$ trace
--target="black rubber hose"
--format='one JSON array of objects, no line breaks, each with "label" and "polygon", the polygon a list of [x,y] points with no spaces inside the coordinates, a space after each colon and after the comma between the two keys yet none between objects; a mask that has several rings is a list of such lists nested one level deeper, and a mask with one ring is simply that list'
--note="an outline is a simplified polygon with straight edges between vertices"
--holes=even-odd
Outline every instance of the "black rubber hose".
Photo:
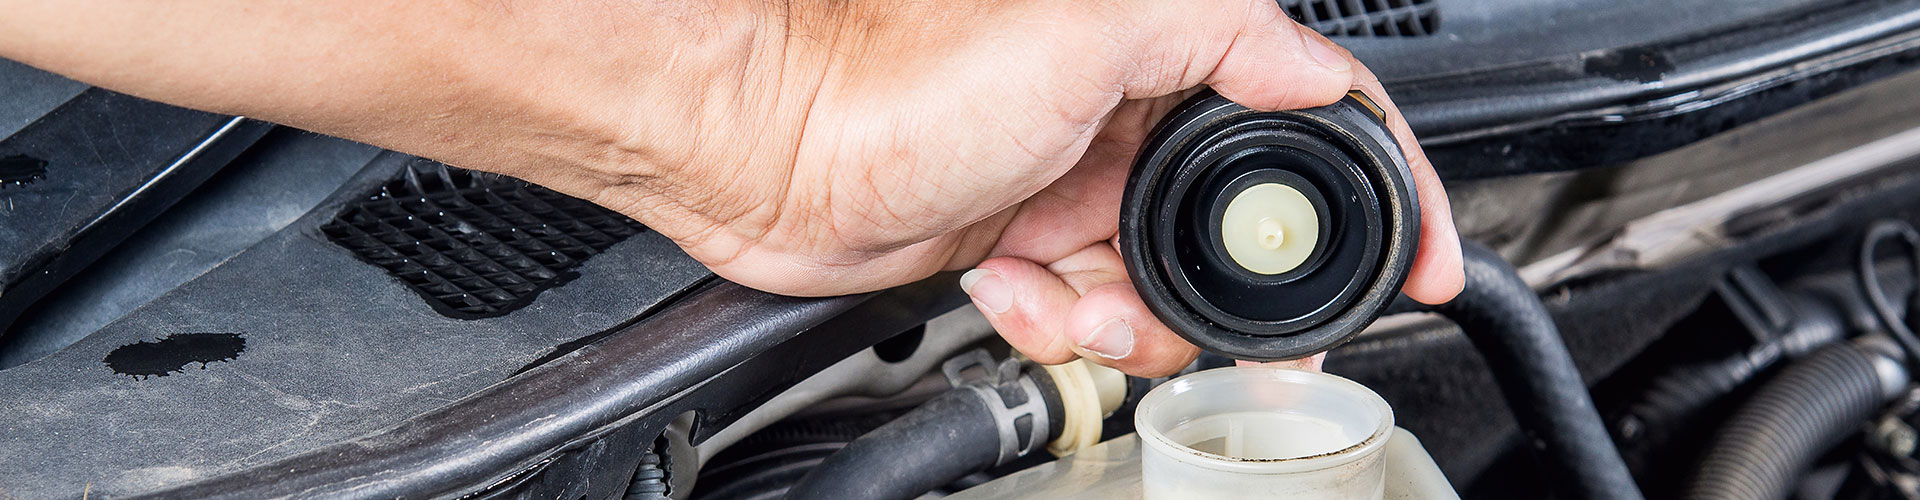
[{"label": "black rubber hose", "polygon": [[1920,358],[1920,340],[1905,321],[1913,319],[1910,312],[1907,318],[1903,319],[1901,314],[1893,309],[1891,302],[1882,286],[1876,263],[1875,252],[1882,241],[1897,239],[1906,243],[1912,257],[1911,269],[1915,274],[1915,284],[1920,286],[1920,231],[1903,220],[1881,220],[1870,227],[1862,242],[1856,262],[1858,275],[1862,284],[1862,291],[1873,311],[1891,337],[1897,342],[1908,358]]},{"label": "black rubber hose", "polygon": [[1780,359],[1780,349],[1755,349],[1755,350],[1706,362],[1676,366],[1658,374],[1650,381],[1646,390],[1626,406],[1627,413],[1650,425],[1658,425],[1665,429],[1684,427],[1686,423],[1703,415],[1703,410],[1744,385]]},{"label": "black rubber hose", "polygon": [[1889,397],[1873,359],[1879,355],[1855,344],[1843,342],[1828,346],[1806,358],[1788,365],[1781,373],[1763,383],[1716,434],[1704,455],[1703,462],[1687,487],[1685,498],[1709,500],[1725,499],[1762,500],[1788,498],[1799,478],[1822,454],[1859,429]]},{"label": "black rubber hose", "polygon": [[996,421],[985,400],[968,391],[954,390],[938,396],[912,411],[857,439],[826,459],[788,492],[787,499],[810,500],[911,499],[993,465],[999,458],[1000,444]]},{"label": "black rubber hose", "polygon": [[[1832,305],[1805,295],[1786,296],[1792,319],[1788,328],[1740,352],[1718,358],[1673,365],[1656,374],[1649,382],[1646,390],[1625,405],[1626,415],[1639,421],[1645,437],[1636,440],[1638,449],[1648,452],[1668,444],[1676,433],[1689,432],[1697,426],[1717,422],[1720,416],[1706,410],[1726,396],[1753,382],[1768,370],[1787,361],[1801,358],[1844,338],[1847,330],[1843,311]],[[1645,459],[1649,453],[1638,453]]]},{"label": "black rubber hose", "polygon": [[1643,498],[1603,423],[1550,315],[1535,293],[1497,253],[1471,242],[1465,242],[1465,288],[1457,298],[1434,309],[1457,323],[1485,359],[1517,421],[1549,474],[1560,498],[1577,499],[1635,500]]},{"label": "black rubber hose", "polygon": [[653,444],[642,452],[639,464],[624,495],[622,500],[664,500],[670,498],[671,483],[669,457],[666,452],[666,437],[657,438]]}]

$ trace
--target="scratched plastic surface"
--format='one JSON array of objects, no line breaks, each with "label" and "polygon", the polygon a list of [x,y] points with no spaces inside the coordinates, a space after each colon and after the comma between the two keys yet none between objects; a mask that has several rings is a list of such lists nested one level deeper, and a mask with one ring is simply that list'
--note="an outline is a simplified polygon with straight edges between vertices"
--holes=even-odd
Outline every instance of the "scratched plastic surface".
[{"label": "scratched plastic surface", "polygon": [[[1031,468],[949,496],[947,500],[1030,499],[1069,499],[1130,500],[1142,498],[1140,441],[1136,435],[1130,434],[1085,449],[1056,461]],[[1457,494],[1417,439],[1404,429],[1395,428],[1384,448],[1385,484],[1383,500],[1459,500]]]}]

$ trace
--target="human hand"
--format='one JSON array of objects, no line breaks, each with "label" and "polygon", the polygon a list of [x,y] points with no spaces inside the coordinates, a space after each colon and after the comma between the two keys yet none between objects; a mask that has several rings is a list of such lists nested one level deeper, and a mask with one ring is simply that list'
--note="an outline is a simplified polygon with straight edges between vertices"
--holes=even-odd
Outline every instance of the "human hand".
[{"label": "human hand", "polygon": [[1166,375],[1187,364],[1198,352],[1155,319],[1130,285],[1114,244],[1122,188],[1140,143],[1163,115],[1202,84],[1254,109],[1304,108],[1332,103],[1357,85],[1388,110],[1390,126],[1407,153],[1421,197],[1422,242],[1404,292],[1420,302],[1445,302],[1462,286],[1459,245],[1438,179],[1375,78],[1345,51],[1289,20],[1272,0],[1100,1],[1020,0],[951,3],[801,0],[782,3],[685,0],[615,4],[582,1],[409,3],[195,1],[154,5],[96,0],[50,3],[0,0],[18,14],[0,22],[0,54],[109,88],[182,105],[267,119],[442,160],[450,164],[518,176],[623,212],[672,239],[722,276],[755,288],[792,295],[828,295],[875,290],[970,266],[962,285],[1008,342],[1038,362],[1060,363],[1082,356],[1136,375]]},{"label": "human hand", "polygon": [[[645,220],[697,221],[682,228],[662,228],[719,273],[749,286],[792,294],[833,294],[875,289],[978,263],[961,284],[1009,343],[1039,362],[1056,363],[1082,357],[1138,375],[1165,375],[1187,364],[1197,352],[1150,314],[1130,284],[1114,244],[1120,194],[1136,152],[1156,122],[1198,85],[1208,85],[1237,102],[1258,109],[1302,108],[1333,103],[1356,84],[1391,107],[1376,79],[1343,50],[1288,20],[1273,2],[1254,0],[1193,3],[1137,2],[1091,12],[1054,2],[1012,2],[958,12],[911,6],[848,5],[838,24],[798,21],[783,50],[817,63],[800,71],[806,84],[785,92],[808,97],[801,127],[770,136],[783,148],[773,161],[755,165],[748,150],[709,165],[753,165],[721,175],[668,177],[681,197],[662,205],[657,190],[639,187],[625,208]],[[1449,299],[1460,287],[1459,251],[1445,197],[1427,161],[1396,111],[1389,121],[1407,151],[1421,189],[1425,236],[1406,293],[1433,303]],[[733,116],[764,116],[747,110]]]}]

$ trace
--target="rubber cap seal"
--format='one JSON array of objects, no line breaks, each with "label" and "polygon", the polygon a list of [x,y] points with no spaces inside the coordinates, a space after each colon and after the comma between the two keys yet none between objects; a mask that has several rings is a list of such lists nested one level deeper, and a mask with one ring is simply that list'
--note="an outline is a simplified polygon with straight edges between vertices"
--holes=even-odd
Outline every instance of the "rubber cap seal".
[{"label": "rubber cap seal", "polygon": [[[1304,110],[1261,112],[1243,107],[1211,91],[1184,102],[1158,126],[1137,158],[1123,198],[1119,239],[1122,257],[1137,290],[1149,308],[1174,331],[1203,349],[1241,360],[1274,361],[1301,358],[1337,347],[1369,325],[1399,292],[1412,262],[1420,231],[1418,199],[1406,159],[1371,102],[1357,92],[1332,105]],[[1223,240],[1226,212],[1241,193],[1266,183],[1288,187],[1313,206],[1318,221],[1312,253],[1281,272],[1257,272],[1237,262]]]}]

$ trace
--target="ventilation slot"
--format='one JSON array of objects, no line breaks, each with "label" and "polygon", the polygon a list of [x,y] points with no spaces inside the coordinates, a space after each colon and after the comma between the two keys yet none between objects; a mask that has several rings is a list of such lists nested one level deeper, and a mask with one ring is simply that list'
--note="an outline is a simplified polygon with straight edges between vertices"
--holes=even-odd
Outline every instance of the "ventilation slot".
[{"label": "ventilation slot", "polygon": [[500,316],[529,304],[538,293],[565,283],[584,260],[645,229],[641,224],[604,208],[517,179],[455,168],[427,160],[415,160],[396,178],[343,210],[321,230],[330,240],[403,281],[442,314],[463,320]]},{"label": "ventilation slot", "polygon": [[1438,10],[1434,0],[1279,0],[1279,3],[1288,15],[1300,23],[1328,36],[1371,37],[1401,37],[1432,35],[1438,28]]}]

